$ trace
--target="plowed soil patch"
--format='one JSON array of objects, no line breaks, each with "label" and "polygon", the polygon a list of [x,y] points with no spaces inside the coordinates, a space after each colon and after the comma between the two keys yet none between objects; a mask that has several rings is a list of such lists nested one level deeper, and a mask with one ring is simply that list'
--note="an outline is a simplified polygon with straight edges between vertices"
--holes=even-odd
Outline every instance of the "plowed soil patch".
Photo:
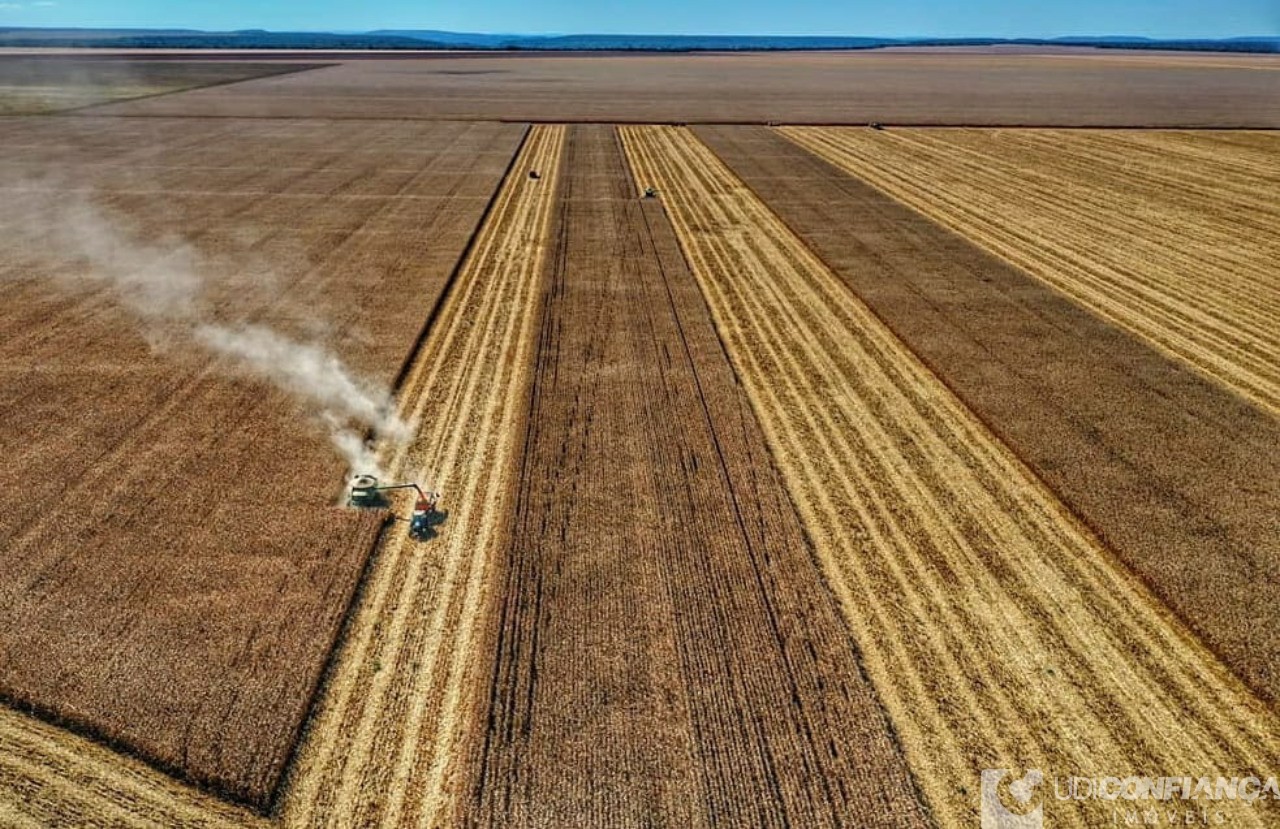
[{"label": "plowed soil patch", "polygon": [[717,54],[475,55],[440,54],[401,59],[361,58],[318,71],[93,108],[94,114],[461,119],[667,123],[899,124],[997,126],[1280,127],[1274,89],[1280,64],[1271,55],[1141,54],[1085,48],[1069,54],[874,50],[845,52],[792,52]]}]

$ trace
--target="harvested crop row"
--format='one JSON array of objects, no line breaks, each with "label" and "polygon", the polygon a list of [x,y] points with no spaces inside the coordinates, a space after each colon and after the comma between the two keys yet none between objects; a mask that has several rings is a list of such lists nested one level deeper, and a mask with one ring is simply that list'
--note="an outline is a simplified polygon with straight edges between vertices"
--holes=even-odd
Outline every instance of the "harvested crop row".
[{"label": "harvested crop row", "polygon": [[[1276,718],[1164,610],[827,268],[686,129],[623,128],[638,182],[659,186],[678,234],[817,551],[935,817],[944,826],[976,826],[978,772],[985,768],[1038,767],[1047,774],[1230,773],[1237,769],[1272,770],[1280,759]],[[1063,804],[1045,800],[1046,817],[1056,825],[1096,825],[1112,818],[1105,802]],[[1248,808],[1230,814],[1241,825],[1265,825],[1267,816]]]},{"label": "harvested crop row", "polygon": [[[447,518],[429,542],[415,542],[398,526],[381,547],[301,750],[281,811],[286,826],[435,825],[458,793],[451,766],[466,750],[470,713],[478,702],[467,695],[481,687],[475,644],[489,605],[494,560],[506,546],[504,533],[527,405],[544,257],[564,136],[563,127],[534,127],[402,388],[402,415],[418,424],[415,439],[387,462],[392,475],[440,488]],[[529,169],[541,171],[541,181],[526,176]]]},{"label": "harvested crop row", "polygon": [[261,816],[179,782],[143,762],[118,753],[65,730],[6,708],[0,708],[0,826],[16,829],[49,829],[53,827],[182,827],[192,829],[265,829],[271,823]]},{"label": "harvested crop row", "polygon": [[853,813],[861,826],[925,826],[921,803],[790,503],[783,494],[749,403],[736,383],[703,300],[659,203],[637,199],[613,128],[576,126],[570,130],[537,357],[537,374],[513,519],[513,530],[495,641],[480,650],[497,653],[485,746],[474,773],[474,802],[462,821],[497,827],[544,826],[845,826]]},{"label": "harvested crop row", "polygon": [[1280,639],[1273,635],[1280,618],[1280,418],[1127,330],[1115,325],[1043,282],[765,127],[699,127],[695,133],[1004,442],[1264,700],[1280,700]]},{"label": "harvested crop row", "polygon": [[[414,292],[433,304],[486,204],[486,197],[438,196],[424,212],[414,193],[438,179],[494,192],[521,134],[517,125],[385,124],[328,129],[270,122],[149,124],[144,129],[69,118],[59,132],[33,118],[5,131],[23,165],[0,164],[0,238],[6,254],[0,265],[0,455],[0,696],[140,755],[175,774],[261,808],[269,805],[379,527],[380,519],[332,510],[334,492],[347,469],[305,396],[286,393],[247,364],[196,346],[197,332],[213,324],[243,343],[269,326],[268,348],[292,337],[294,356],[313,354],[317,333],[363,375],[391,383],[423,324],[398,297]],[[369,171],[395,165],[342,155],[362,145],[399,153],[397,174],[382,178],[379,198],[345,197]],[[432,254],[411,262],[401,241],[377,231],[402,223],[408,213],[436,232]],[[183,312],[127,287],[161,275]],[[282,172],[267,165],[288,153],[294,167]],[[194,160],[211,168],[182,176]]]},{"label": "harvested crop row", "polygon": [[1273,264],[1280,258],[1280,207],[1273,197],[1280,180],[1280,138],[1271,137],[1266,147],[1233,149],[1217,140],[1180,133],[1156,135],[1103,132],[997,131],[950,130],[941,132],[784,128],[785,136],[1037,276],[1111,320],[1139,334],[1203,372],[1274,411],[1280,411],[1280,279]]}]

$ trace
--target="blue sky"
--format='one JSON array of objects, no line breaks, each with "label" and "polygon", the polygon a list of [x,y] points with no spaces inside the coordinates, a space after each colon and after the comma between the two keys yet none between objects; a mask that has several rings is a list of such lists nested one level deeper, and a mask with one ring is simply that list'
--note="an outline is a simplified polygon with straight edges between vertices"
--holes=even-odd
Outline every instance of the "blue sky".
[{"label": "blue sky", "polygon": [[1039,36],[1121,34],[1176,37],[1180,36],[1280,35],[1280,0],[945,0],[879,0],[606,0],[386,0],[357,3],[345,0],[267,2],[244,0],[18,0],[0,3],[0,26],[170,27],[213,29],[262,28],[277,30],[356,30],[403,28],[512,33],[783,34],[990,36]]}]

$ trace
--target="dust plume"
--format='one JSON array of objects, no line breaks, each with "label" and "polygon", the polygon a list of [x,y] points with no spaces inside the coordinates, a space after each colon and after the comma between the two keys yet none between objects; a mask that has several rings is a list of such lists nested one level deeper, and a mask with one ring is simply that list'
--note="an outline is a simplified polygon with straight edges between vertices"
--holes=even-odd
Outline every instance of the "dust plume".
[{"label": "dust plume", "polygon": [[[269,270],[232,271],[226,262],[214,262],[183,239],[171,236],[148,240],[89,200],[87,192],[50,187],[46,179],[6,185],[9,198],[0,207],[0,242],[6,242],[20,266],[6,270],[9,277],[30,278],[31,274],[50,274],[42,287],[68,294],[98,289],[131,314],[152,349],[160,352],[193,345],[218,358],[216,366],[227,373],[258,378],[285,393],[329,435],[332,445],[346,459],[351,473],[380,474],[377,455],[364,436],[372,431],[382,440],[400,444],[408,439],[412,429],[396,416],[390,391],[353,372],[333,350],[318,341],[301,341],[261,323],[235,320],[275,286]],[[220,299],[216,311],[209,295],[215,289]],[[53,268],[34,265],[51,259],[58,264]],[[323,320],[308,320],[321,329]]]}]

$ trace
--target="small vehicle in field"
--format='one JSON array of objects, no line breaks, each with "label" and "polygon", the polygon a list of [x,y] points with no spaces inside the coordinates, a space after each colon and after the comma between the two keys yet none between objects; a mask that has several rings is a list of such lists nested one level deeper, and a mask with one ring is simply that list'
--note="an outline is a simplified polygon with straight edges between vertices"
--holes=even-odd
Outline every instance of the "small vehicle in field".
[{"label": "small vehicle in field", "polygon": [[417,495],[409,521],[409,535],[418,540],[423,540],[430,536],[432,527],[438,516],[437,510],[440,496],[438,492],[424,490],[416,483],[407,483],[383,485],[372,475],[356,475],[351,481],[347,503],[354,508],[377,508],[387,506],[385,492],[403,489],[414,489]]}]

